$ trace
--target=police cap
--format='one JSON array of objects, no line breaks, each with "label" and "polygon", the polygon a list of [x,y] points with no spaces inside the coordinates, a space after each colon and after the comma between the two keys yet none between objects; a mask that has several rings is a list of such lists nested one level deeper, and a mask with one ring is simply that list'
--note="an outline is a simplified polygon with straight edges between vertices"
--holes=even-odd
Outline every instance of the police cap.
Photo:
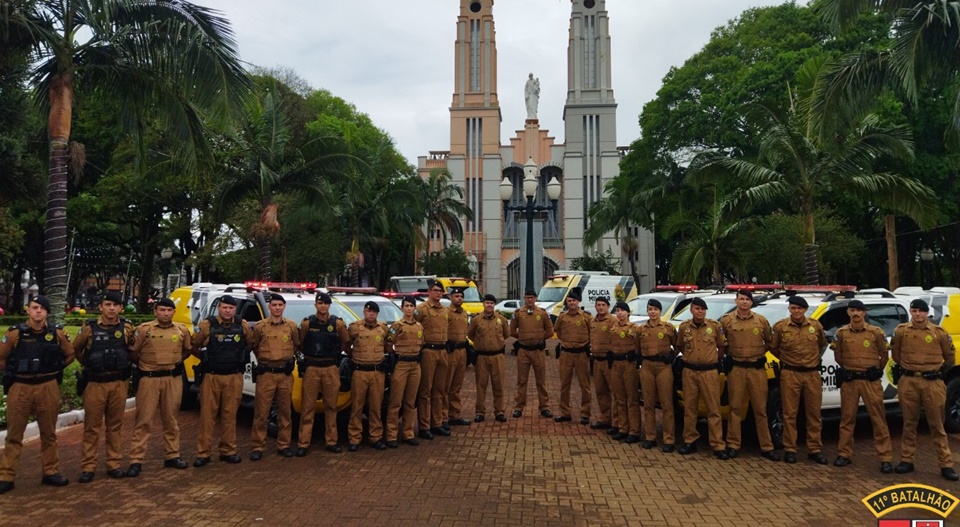
[{"label": "police cap", "polygon": [[380,308],[378,304],[376,302],[372,301],[367,301],[364,305],[364,310],[370,310],[378,313],[380,312]]},{"label": "police cap", "polygon": [[525,291],[524,296],[537,296],[537,292],[532,288],[527,288]]},{"label": "police cap", "polygon": [[450,296],[451,295],[458,294],[463,295],[464,293],[464,288],[460,287],[451,287],[449,291]]},{"label": "police cap", "polygon": [[220,304],[230,305],[233,306],[237,306],[237,302],[235,298],[230,295],[224,295],[220,300]]},{"label": "police cap", "polygon": [[924,300],[920,299],[913,299],[910,304],[910,309],[915,309],[924,312],[929,312],[929,306]]},{"label": "police cap", "polygon": [[332,304],[332,297],[328,294],[323,292],[319,292],[316,296],[316,303],[320,303],[330,305],[328,304]]},{"label": "police cap", "polygon": [[595,303],[603,303],[609,306],[610,304],[609,298],[604,296],[600,296],[596,298]]},{"label": "police cap", "polygon": [[495,303],[497,303],[497,298],[493,295],[488,293],[484,295],[483,300],[485,301],[489,301]]},{"label": "police cap", "polygon": [[33,299],[29,302],[35,303],[39,305],[45,309],[48,314],[51,310],[51,305],[49,301],[46,297],[42,296],[38,296]]},{"label": "police cap", "polygon": [[404,296],[402,299],[401,303],[401,307],[404,305],[409,304],[415,307],[417,304],[415,297],[411,296]]},{"label": "police cap", "polygon": [[691,306],[696,306],[700,307],[704,309],[708,309],[706,302],[701,298],[699,297],[694,297],[691,302]]},{"label": "police cap", "polygon": [[647,305],[649,307],[654,307],[657,309],[662,311],[662,303],[658,300],[654,298],[652,298],[648,300]]},{"label": "police cap", "polygon": [[176,305],[171,299],[167,298],[162,298],[155,304],[154,308],[161,307],[167,307],[171,308],[176,309]]},{"label": "police cap", "polygon": [[853,300],[848,304],[847,309],[852,309],[864,311],[866,310],[863,302],[859,300]]},{"label": "police cap", "polygon": [[582,296],[581,291],[579,288],[575,288],[568,294],[568,298],[570,298],[574,299],[578,301],[582,301]]},{"label": "police cap", "polygon": [[788,304],[798,306],[804,308],[808,308],[809,304],[805,298],[798,296],[791,296],[788,300]]},{"label": "police cap", "polygon": [[101,299],[101,303],[105,301],[112,302],[118,304],[123,304],[122,296],[118,292],[114,291],[107,291]]},{"label": "police cap", "polygon": [[618,301],[615,305],[614,311],[619,310],[626,311],[628,314],[630,311],[629,305],[626,302],[620,301]]},{"label": "police cap", "polygon": [[741,289],[736,292],[737,296],[744,296],[753,301],[753,295],[751,291],[746,289]]},{"label": "police cap", "polygon": [[270,295],[269,302],[271,302],[278,301],[284,303],[282,304],[286,304],[285,298],[281,295],[276,293],[274,293]]}]

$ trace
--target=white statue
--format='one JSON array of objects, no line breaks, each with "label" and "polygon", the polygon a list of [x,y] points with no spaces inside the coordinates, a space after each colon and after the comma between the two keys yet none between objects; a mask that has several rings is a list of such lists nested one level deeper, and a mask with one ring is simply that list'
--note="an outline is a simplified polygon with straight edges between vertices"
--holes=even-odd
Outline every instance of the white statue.
[{"label": "white statue", "polygon": [[537,116],[540,90],[540,84],[539,79],[534,77],[533,73],[530,73],[525,86],[525,100],[528,120],[536,120]]}]

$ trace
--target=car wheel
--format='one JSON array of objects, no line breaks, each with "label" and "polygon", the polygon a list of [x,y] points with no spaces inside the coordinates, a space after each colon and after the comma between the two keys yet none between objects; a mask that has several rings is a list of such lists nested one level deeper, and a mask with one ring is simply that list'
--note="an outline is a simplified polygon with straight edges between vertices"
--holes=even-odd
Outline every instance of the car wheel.
[{"label": "car wheel", "polygon": [[780,390],[779,386],[773,385],[769,387],[767,399],[767,417],[771,438],[775,449],[783,449],[783,444],[784,421],[782,408]]},{"label": "car wheel", "polygon": [[[275,402],[271,404],[267,419],[267,434],[271,437],[276,438],[279,432],[279,416],[277,410],[276,404]],[[298,436],[299,428],[300,414],[293,410],[291,402],[291,434],[293,440]]]},{"label": "car wheel", "polygon": [[960,433],[960,377],[955,377],[948,382],[946,388],[945,426],[946,433]]}]

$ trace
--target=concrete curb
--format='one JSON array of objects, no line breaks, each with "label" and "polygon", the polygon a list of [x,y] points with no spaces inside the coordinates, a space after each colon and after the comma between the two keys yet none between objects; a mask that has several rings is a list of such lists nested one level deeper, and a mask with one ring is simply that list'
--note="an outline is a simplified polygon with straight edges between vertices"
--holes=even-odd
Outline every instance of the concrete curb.
[{"label": "concrete curb", "polygon": [[[58,430],[84,422],[84,410],[78,409],[65,413],[59,414],[57,420],[56,429]],[[29,422],[25,430],[23,438],[25,440],[40,436],[37,422]],[[126,400],[125,408],[128,410],[135,407],[135,398],[131,397]],[[7,433],[7,429],[0,432],[0,443],[5,443]]]}]

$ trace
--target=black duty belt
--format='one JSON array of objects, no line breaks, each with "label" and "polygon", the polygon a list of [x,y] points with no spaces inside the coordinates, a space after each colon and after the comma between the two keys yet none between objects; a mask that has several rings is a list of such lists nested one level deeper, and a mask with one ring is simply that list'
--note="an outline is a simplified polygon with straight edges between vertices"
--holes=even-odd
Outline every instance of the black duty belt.
[{"label": "black duty belt", "polygon": [[21,376],[12,376],[15,383],[34,385],[42,384],[47,382],[57,380],[59,373],[53,373],[27,377]]},{"label": "black duty belt", "polygon": [[689,362],[683,361],[683,367],[695,371],[703,371],[718,370],[718,363],[702,364],[694,364]]},{"label": "black duty belt", "polygon": [[467,342],[465,341],[460,342],[448,341],[448,343],[450,347],[449,349],[451,352],[458,349],[465,349],[467,345]]},{"label": "black duty belt", "polygon": [[484,350],[476,350],[476,353],[481,356],[492,356],[501,355],[505,353],[503,349],[499,349],[501,350],[482,351]]},{"label": "black duty belt", "polygon": [[567,347],[561,346],[561,351],[575,354],[584,353],[588,351],[588,346],[578,347]]},{"label": "black duty belt", "polygon": [[397,354],[396,357],[398,361],[405,362],[414,362],[419,363],[421,359],[419,355],[401,355]]},{"label": "black duty belt", "polygon": [[519,347],[522,349],[531,351],[536,350],[545,350],[545,342],[541,342],[533,345],[526,345],[519,342]]},{"label": "black duty belt", "polygon": [[437,344],[425,343],[424,346],[425,349],[438,350],[446,350],[448,346],[444,343],[445,344]]},{"label": "black duty belt", "polygon": [[766,357],[762,357],[754,361],[744,361],[732,360],[732,365],[736,367],[752,369],[762,369],[766,367],[767,361]]},{"label": "black duty belt", "polygon": [[257,368],[258,374],[261,373],[284,374],[288,374],[287,367],[270,367],[262,365],[258,365]]},{"label": "black duty belt", "polygon": [[902,375],[904,377],[909,377],[922,378],[928,380],[938,380],[942,379],[942,375],[939,370],[927,371],[914,371],[906,369],[901,367]]},{"label": "black duty belt", "polygon": [[83,374],[88,382],[104,383],[130,379],[131,371],[129,370],[114,372],[96,372],[84,371]]},{"label": "black duty belt", "polygon": [[645,361],[661,362],[659,363],[669,364],[672,362],[669,354],[662,354],[660,355],[642,356],[642,361],[647,362]]},{"label": "black duty belt", "polygon": [[364,371],[368,372],[373,371],[384,371],[384,366],[382,362],[375,364],[363,364],[355,363],[355,371]]},{"label": "black duty belt", "polygon": [[635,354],[632,352],[624,354],[614,354],[608,359],[614,361],[630,361],[635,360]]},{"label": "black duty belt", "polygon": [[306,358],[304,360],[304,365],[307,367],[326,367],[337,366],[339,360],[335,358],[324,359]]},{"label": "black duty belt", "polygon": [[848,370],[844,369],[845,380],[849,381],[858,380],[868,380],[868,372],[864,371],[856,371]]},{"label": "black duty belt", "polygon": [[781,366],[783,370],[791,371],[796,372],[803,373],[812,372],[816,372],[820,371],[820,366],[812,367],[803,367],[789,364],[781,361]]},{"label": "black duty belt", "polygon": [[179,368],[174,368],[173,370],[151,371],[139,370],[139,374],[141,378],[154,378],[171,377],[175,376],[180,375],[181,372]]}]

